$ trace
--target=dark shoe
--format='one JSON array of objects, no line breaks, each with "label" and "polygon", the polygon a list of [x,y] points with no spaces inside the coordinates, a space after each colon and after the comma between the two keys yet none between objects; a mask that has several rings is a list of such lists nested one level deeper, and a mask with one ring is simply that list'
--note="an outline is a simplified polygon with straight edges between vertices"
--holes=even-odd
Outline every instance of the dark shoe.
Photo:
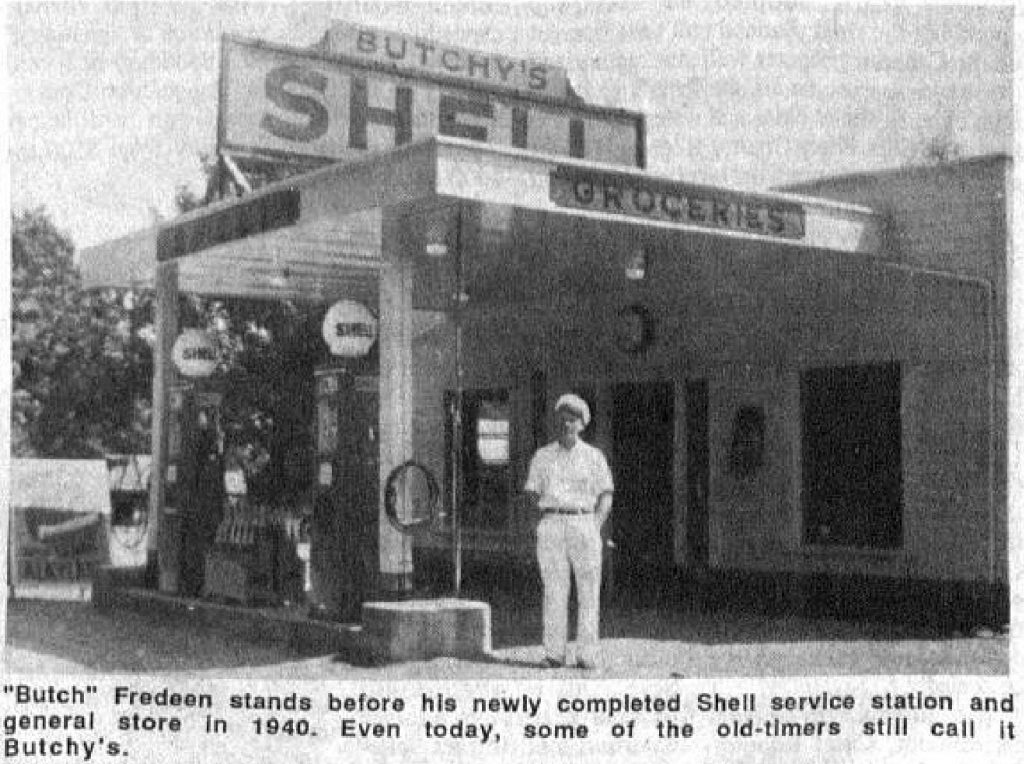
[{"label": "dark shoe", "polygon": [[580,669],[588,671],[593,671],[597,669],[597,665],[595,661],[588,659],[579,659],[576,666]]},{"label": "dark shoe", "polygon": [[554,658],[550,657],[546,657],[541,661],[541,666],[548,669],[563,668],[565,665],[564,661]]}]

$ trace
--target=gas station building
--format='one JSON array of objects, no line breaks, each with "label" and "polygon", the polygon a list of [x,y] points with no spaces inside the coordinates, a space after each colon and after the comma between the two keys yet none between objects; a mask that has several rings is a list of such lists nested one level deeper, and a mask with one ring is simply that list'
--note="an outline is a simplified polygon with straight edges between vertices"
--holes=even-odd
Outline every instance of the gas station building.
[{"label": "gas station building", "polygon": [[[757,194],[649,173],[642,115],[583,103],[559,68],[468,51],[400,35],[338,24],[311,50],[224,38],[218,149],[231,166],[267,157],[319,166],[81,253],[87,285],[153,284],[158,294],[150,537],[162,591],[177,592],[183,555],[181,515],[189,494],[176,490],[187,449],[188,412],[218,403],[174,364],[179,293],[301,302],[328,310],[341,302],[355,319],[327,321],[325,340],[371,339],[376,366],[345,361],[318,371],[308,480],[325,514],[313,536],[313,600],[415,589],[414,556],[459,554],[482,564],[531,563],[533,521],[520,494],[530,457],[547,440],[551,404],[565,391],[583,395],[595,416],[584,437],[605,450],[617,482],[612,526],[619,586],[651,589],[671,580],[755,579],[857,581],[856,591],[900,592],[953,607],[981,599],[1004,614],[1008,606],[1007,427],[1007,280],[1012,159],[1003,155],[823,179]],[[405,534],[387,520],[385,488],[397,469],[412,460],[438,485],[436,533]]]}]

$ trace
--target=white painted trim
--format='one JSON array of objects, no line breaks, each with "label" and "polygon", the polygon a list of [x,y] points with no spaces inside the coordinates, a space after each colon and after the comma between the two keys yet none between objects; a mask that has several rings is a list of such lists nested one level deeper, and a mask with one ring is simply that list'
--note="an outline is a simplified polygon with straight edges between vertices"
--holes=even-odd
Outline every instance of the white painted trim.
[{"label": "white painted trim", "polygon": [[445,198],[517,207],[643,229],[675,230],[725,239],[753,241],[866,255],[882,255],[882,217],[862,206],[773,192],[747,192],[720,188],[723,194],[751,194],[758,200],[801,204],[805,213],[806,236],[799,240],[556,206],[550,197],[550,174],[557,167],[571,167],[660,183],[680,183],[651,173],[597,162],[543,155],[533,152],[477,143],[469,140],[435,137],[391,151],[371,154],[356,161],[335,164],[264,187],[242,197],[220,201],[141,231],[81,251],[81,266],[86,286],[136,286],[154,283],[157,239],[161,231],[223,211],[284,188],[298,188],[302,197],[298,224],[216,247],[218,255],[230,259],[236,246],[250,249],[261,242],[284,248],[290,239],[321,228],[329,241],[332,219],[374,209],[383,211],[405,203],[433,203]]},{"label": "white painted trim", "polygon": [[800,240],[669,221],[658,220],[558,206],[550,198],[551,172],[560,166],[605,172],[616,176],[663,184],[681,183],[652,173],[593,162],[542,156],[523,151],[479,146],[471,142],[438,138],[436,194],[485,203],[507,205],[614,224],[650,229],[685,231],[715,237],[771,243],[775,245],[873,255],[882,254],[882,217],[866,207],[786,194],[755,192],[738,192],[732,189],[720,189],[723,194],[748,193],[758,200],[796,203],[804,208],[806,223],[806,235]]}]

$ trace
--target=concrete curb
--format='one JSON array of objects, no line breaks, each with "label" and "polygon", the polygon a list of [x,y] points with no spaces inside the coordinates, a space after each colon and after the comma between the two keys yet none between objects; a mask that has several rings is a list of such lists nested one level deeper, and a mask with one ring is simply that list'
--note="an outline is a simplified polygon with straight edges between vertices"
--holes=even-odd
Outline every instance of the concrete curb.
[{"label": "concrete curb", "polygon": [[365,633],[392,661],[427,660],[439,657],[451,657],[474,660],[487,659],[492,653],[490,605],[484,602],[445,597],[391,602],[365,602],[362,607],[362,619]]}]

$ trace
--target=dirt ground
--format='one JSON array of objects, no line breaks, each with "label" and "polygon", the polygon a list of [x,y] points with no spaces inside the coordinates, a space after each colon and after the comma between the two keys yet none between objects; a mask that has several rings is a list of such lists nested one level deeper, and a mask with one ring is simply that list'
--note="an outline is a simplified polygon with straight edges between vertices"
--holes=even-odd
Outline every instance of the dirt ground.
[{"label": "dirt ground", "polygon": [[352,666],[333,656],[298,657],[280,646],[249,643],[159,615],[119,611],[102,614],[85,601],[15,600],[7,602],[6,671],[13,673],[160,673],[230,678],[255,677],[270,679],[363,679],[616,678],[853,675],[1007,674],[1009,667],[1009,637],[1005,632],[984,630],[968,635],[918,627],[723,611],[698,612],[624,604],[604,608],[600,669],[586,674],[574,669],[540,669],[540,609],[533,603],[492,602],[493,657],[486,661],[439,659],[372,668]]}]

